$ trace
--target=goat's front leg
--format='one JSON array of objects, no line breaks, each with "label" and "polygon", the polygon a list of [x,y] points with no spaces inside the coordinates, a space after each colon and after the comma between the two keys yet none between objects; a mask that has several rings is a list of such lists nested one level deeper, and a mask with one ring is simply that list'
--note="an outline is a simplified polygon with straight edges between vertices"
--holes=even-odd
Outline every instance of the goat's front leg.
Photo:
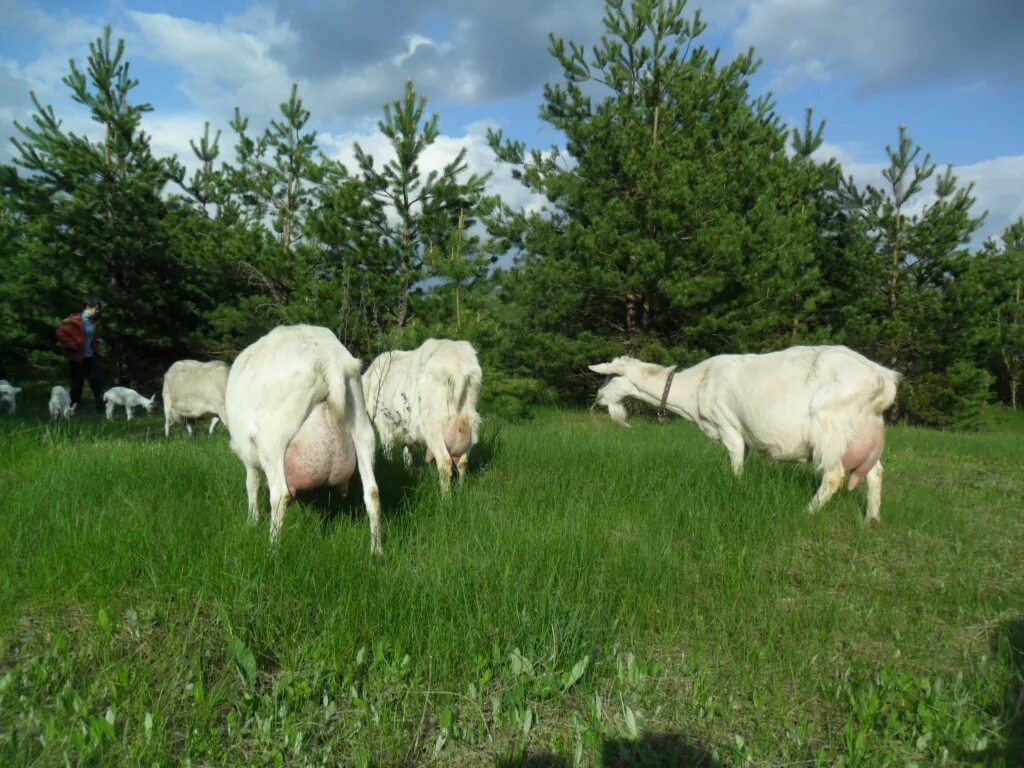
[{"label": "goat's front leg", "polygon": [[744,439],[740,433],[730,431],[722,434],[721,439],[729,453],[731,467],[734,475],[738,477],[742,475],[746,453],[746,447]]}]

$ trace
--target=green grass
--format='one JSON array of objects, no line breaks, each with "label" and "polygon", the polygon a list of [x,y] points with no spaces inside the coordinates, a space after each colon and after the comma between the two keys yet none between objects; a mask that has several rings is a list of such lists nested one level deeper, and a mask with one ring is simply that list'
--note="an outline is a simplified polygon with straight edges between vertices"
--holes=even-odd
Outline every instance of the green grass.
[{"label": "green grass", "polygon": [[687,765],[1019,765],[1024,745],[1024,476],[1021,472],[1024,419],[1003,413],[987,433],[968,435],[890,428],[881,525],[862,523],[863,493],[839,495],[817,516],[804,511],[818,481],[811,467],[750,460],[742,481],[732,478],[724,450],[683,422],[621,429],[599,414],[548,412],[523,425],[488,420],[469,482],[447,499],[439,493],[433,466],[406,472],[397,461],[378,459],[385,522],[385,556],[374,560],[358,487],[346,500],[324,493],[291,506],[279,545],[269,547],[267,525],[245,525],[244,474],[223,433],[163,439],[160,418],[107,422],[91,416],[53,427],[32,411],[0,420],[0,762],[6,765]]}]

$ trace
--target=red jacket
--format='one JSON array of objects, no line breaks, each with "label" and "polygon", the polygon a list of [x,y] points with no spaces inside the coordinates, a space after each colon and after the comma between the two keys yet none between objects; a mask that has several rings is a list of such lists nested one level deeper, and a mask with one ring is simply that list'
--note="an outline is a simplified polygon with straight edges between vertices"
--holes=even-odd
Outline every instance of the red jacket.
[{"label": "red jacket", "polygon": [[[62,321],[57,328],[56,333],[59,344],[64,355],[73,362],[83,362],[84,356],[86,333],[81,312],[71,314]],[[98,357],[98,333],[94,332],[92,343],[92,352],[94,357]]]}]

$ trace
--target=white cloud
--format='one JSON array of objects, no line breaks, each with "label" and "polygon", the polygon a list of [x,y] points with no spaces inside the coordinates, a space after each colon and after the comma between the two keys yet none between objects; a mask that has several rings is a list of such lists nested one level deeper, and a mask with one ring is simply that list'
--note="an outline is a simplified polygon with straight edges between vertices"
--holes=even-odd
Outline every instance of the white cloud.
[{"label": "white cloud", "polygon": [[[953,172],[962,184],[973,183],[976,202],[972,212],[976,215],[988,212],[982,226],[972,239],[972,245],[979,246],[987,237],[1000,235],[1006,227],[1024,215],[1024,155],[1000,157],[953,167]],[[835,158],[840,164],[846,177],[852,176],[859,188],[869,185],[885,188],[886,183],[881,173],[889,166],[887,162],[862,159],[862,148],[841,146],[825,143],[815,153],[816,160]],[[934,187],[935,180],[946,168],[940,163],[931,179],[925,183],[925,190],[909,203],[908,213],[918,213],[935,200]]]},{"label": "white cloud", "polygon": [[[162,13],[128,12],[144,40],[139,52],[148,57],[173,64],[187,74],[181,87],[198,107],[217,116],[229,113],[237,104],[262,116],[275,112],[279,103],[287,97],[292,81],[285,67],[270,54],[273,45],[296,44],[296,39],[281,25],[274,23],[271,16],[254,11],[244,17],[233,17],[235,26],[199,22]],[[260,18],[266,22],[262,25],[254,23]]]},{"label": "white cloud", "polygon": [[769,84],[769,90],[780,93],[793,90],[809,82],[822,82],[830,80],[832,76],[823,61],[816,58],[790,65],[774,77]]},{"label": "white cloud", "polygon": [[976,209],[979,213],[983,210],[988,210],[988,216],[975,240],[983,240],[990,236],[998,236],[1011,224],[1024,215],[1024,155],[997,158],[959,167],[954,170],[963,182],[974,182],[977,199]]}]

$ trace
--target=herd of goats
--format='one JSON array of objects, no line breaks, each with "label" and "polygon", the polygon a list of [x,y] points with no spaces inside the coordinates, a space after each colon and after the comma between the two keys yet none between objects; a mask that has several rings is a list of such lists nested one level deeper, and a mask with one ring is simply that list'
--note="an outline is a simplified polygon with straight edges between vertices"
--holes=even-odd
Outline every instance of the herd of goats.
[{"label": "herd of goats", "polygon": [[[258,496],[263,471],[269,488],[271,540],[279,535],[287,506],[299,492],[329,485],[346,494],[351,477],[358,471],[371,530],[371,552],[381,553],[380,500],[373,469],[377,436],[386,450],[401,444],[406,465],[412,463],[412,446],[426,446],[425,461],[436,463],[442,488],[447,491],[455,471],[461,483],[467,472],[470,454],[479,437],[480,418],[477,409],[483,375],[473,346],[465,341],[430,339],[414,350],[383,352],[361,373],[361,365],[329,329],[309,325],[279,326],[243,350],[232,364],[186,360],[175,362],[164,376],[162,395],[166,437],[179,420],[192,435],[190,420],[212,415],[210,433],[220,420],[228,427],[231,448],[245,466],[249,521],[259,520]],[[868,520],[879,521],[885,412],[894,402],[900,375],[843,346],[798,346],[770,353],[717,355],[682,371],[624,356],[588,368],[606,377],[596,398],[615,422],[628,427],[624,400],[634,398],[694,422],[708,436],[726,446],[734,473],[739,476],[750,449],[778,460],[815,462],[823,478],[808,508],[813,511],[824,505],[847,481],[850,491],[866,478]],[[130,420],[136,406],[151,412],[156,401],[125,387],[113,387],[103,395],[108,420],[121,405]],[[65,387],[54,386],[49,405],[51,419],[68,419],[75,410]],[[18,388],[0,379],[0,403],[13,413]]]}]

